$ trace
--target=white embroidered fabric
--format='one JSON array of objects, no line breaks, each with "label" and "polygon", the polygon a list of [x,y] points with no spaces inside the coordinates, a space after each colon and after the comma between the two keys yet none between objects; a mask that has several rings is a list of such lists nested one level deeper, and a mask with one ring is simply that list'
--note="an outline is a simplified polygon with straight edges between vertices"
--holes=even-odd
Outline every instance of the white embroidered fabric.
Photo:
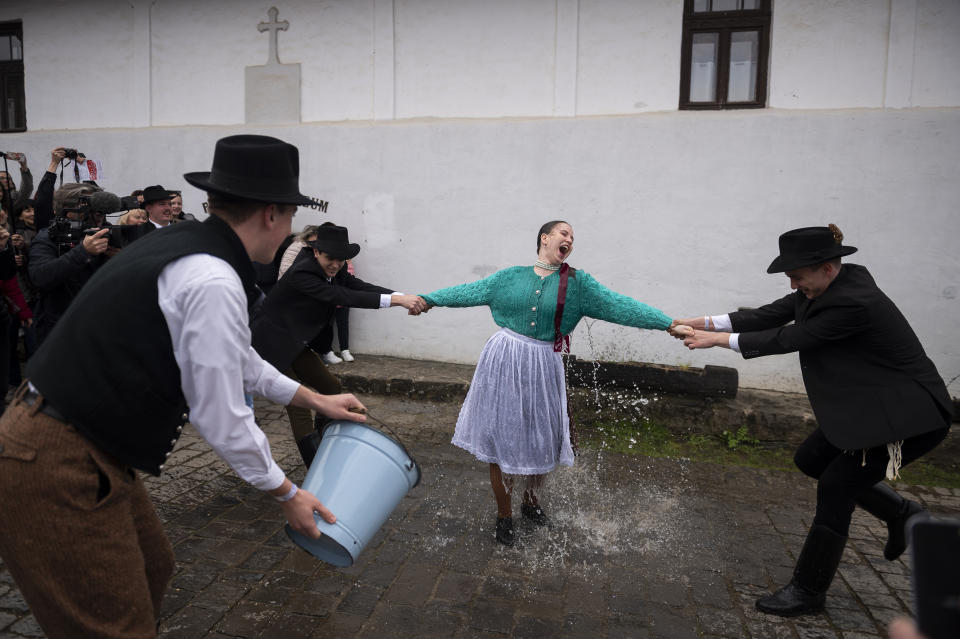
[{"label": "white embroidered fabric", "polygon": [[468,394],[460,411],[452,443],[475,455],[480,461],[499,464],[503,474],[514,475],[546,474],[558,465],[573,466],[574,456],[570,441],[564,372],[560,354],[553,352],[553,343],[522,336],[506,328],[502,328],[488,340],[481,353]]}]

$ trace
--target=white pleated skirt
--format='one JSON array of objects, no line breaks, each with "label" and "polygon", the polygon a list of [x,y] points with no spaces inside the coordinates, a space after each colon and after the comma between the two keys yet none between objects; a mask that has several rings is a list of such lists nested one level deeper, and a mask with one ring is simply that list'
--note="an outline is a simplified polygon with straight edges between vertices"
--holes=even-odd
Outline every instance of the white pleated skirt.
[{"label": "white pleated skirt", "polygon": [[573,466],[574,457],[570,441],[565,379],[561,355],[553,351],[553,343],[526,337],[502,327],[486,343],[481,353],[470,388],[459,415],[452,443],[476,456],[480,461],[499,464],[502,472],[511,475],[547,474],[559,465]]}]

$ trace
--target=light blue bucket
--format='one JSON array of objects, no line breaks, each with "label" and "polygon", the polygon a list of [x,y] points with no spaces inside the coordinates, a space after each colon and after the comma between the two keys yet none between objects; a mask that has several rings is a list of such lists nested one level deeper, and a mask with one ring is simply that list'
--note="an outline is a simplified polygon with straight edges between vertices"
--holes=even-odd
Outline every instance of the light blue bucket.
[{"label": "light blue bucket", "polygon": [[338,566],[351,566],[409,490],[419,483],[421,476],[420,468],[401,443],[376,429],[358,422],[334,421],[325,427],[318,451],[301,487],[316,496],[338,519],[331,525],[314,513],[314,518],[322,536],[318,539],[311,539],[294,530],[287,523],[285,530],[292,541],[323,561]]}]

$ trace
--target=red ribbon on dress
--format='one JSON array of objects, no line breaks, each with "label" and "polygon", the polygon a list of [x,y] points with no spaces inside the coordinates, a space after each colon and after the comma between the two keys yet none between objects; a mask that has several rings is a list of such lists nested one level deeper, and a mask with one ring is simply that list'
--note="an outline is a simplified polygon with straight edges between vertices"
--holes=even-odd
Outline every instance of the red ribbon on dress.
[{"label": "red ribbon on dress", "polygon": [[555,336],[553,348],[554,352],[566,353],[570,353],[570,339],[569,335],[563,335],[560,329],[566,295],[569,273],[569,268],[568,264],[564,263],[560,265],[559,274],[559,281],[557,305],[554,320],[555,332]]}]

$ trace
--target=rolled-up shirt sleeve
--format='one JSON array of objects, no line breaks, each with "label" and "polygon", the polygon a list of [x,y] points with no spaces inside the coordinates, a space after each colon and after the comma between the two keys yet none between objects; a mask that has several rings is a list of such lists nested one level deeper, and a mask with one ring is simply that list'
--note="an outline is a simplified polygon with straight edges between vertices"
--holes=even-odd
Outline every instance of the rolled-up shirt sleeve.
[{"label": "rolled-up shirt sleeve", "polygon": [[[706,316],[708,327],[712,322],[712,330],[718,332],[730,332],[732,329],[732,322],[728,313],[720,315]],[[740,353],[739,342],[739,333],[731,333],[728,339],[728,346],[735,352]]]},{"label": "rolled-up shirt sleeve", "polygon": [[709,320],[712,322],[714,331],[721,332],[729,332],[732,328],[732,323],[729,314],[719,315],[709,316]]},{"label": "rolled-up shirt sleeve", "polygon": [[285,475],[272,457],[267,437],[255,423],[253,413],[244,400],[245,389],[284,404],[289,403],[298,387],[297,383],[287,378],[257,355],[251,347],[246,298],[239,277],[227,263],[210,255],[198,254],[181,258],[167,265],[158,279],[158,300],[168,325],[173,344],[175,358],[181,371],[181,386],[190,410],[190,422],[218,455],[224,459],[241,478],[261,490],[273,490],[283,483]]}]

